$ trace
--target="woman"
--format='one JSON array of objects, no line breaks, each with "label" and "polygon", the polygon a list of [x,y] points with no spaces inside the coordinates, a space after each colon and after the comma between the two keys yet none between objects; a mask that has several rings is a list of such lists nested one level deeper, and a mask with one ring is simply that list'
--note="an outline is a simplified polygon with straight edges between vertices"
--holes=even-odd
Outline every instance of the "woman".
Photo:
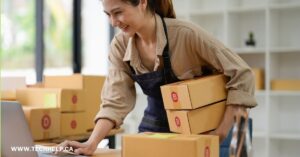
[{"label": "woman", "polygon": [[144,113],[144,116],[139,127],[139,132],[149,131],[160,132],[169,132],[169,128],[164,108],[160,91],[160,86],[169,83],[204,75],[213,71],[224,74],[230,78],[226,86],[228,90],[228,96],[226,109],[223,120],[218,128],[210,134],[219,135],[221,141],[226,137],[233,124],[233,117],[241,113],[246,112],[246,108],[250,108],[256,106],[256,102],[253,96],[254,92],[254,84],[253,75],[249,67],[243,60],[198,26],[188,22],[176,20],[171,0],[102,0],[104,11],[110,19],[112,26],[120,28],[122,32],[116,35],[111,44],[111,51],[109,54],[110,67],[106,82],[102,91],[102,101],[101,108],[95,119],[95,127],[88,141],[84,143],[80,143],[73,141],[65,141],[60,146],[70,146],[77,148],[74,153],[89,155],[95,151],[98,144],[108,133],[112,128],[116,128],[120,126],[126,116],[134,107],[136,97],[134,82],[138,83],[148,97],[148,105]]}]

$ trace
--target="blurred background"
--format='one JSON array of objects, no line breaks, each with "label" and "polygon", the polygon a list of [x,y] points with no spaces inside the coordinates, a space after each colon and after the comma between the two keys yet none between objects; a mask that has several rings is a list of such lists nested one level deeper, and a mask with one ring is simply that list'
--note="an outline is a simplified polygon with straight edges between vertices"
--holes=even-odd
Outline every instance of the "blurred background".
[{"label": "blurred background", "polygon": [[[173,0],[178,19],[190,21],[202,27],[220,40],[234,52],[239,54],[253,69],[256,79],[256,97],[259,105],[250,112],[254,126],[253,139],[254,157],[298,157],[300,153],[300,54],[300,0]],[[110,27],[108,19],[103,12],[100,0],[1,0],[1,76],[21,76],[26,77],[26,84],[34,84],[42,81],[43,75],[70,75],[74,73],[79,73],[87,75],[106,75],[108,66],[107,57],[109,50],[109,44],[116,30]],[[137,85],[137,104],[133,112],[128,115],[123,126],[125,133],[136,133],[147,101]],[[120,135],[116,135],[116,147],[121,147]]]}]

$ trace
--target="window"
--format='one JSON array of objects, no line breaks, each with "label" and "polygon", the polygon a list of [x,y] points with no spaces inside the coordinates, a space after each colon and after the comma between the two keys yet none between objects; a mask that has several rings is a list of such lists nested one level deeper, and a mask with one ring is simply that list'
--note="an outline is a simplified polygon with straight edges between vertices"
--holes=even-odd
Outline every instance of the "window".
[{"label": "window", "polygon": [[83,65],[82,69],[82,73],[92,75],[106,75],[108,72],[108,63],[109,41],[109,24],[107,16],[103,11],[103,9],[101,1],[94,1],[86,0],[82,2],[82,57]]},{"label": "window", "polygon": [[34,60],[35,48],[34,43],[35,45],[35,17],[34,0],[2,0],[1,3],[2,8],[1,11],[1,76],[26,76],[28,82],[35,82]]},{"label": "window", "polygon": [[61,74],[72,73],[72,17],[72,13],[73,1],[69,0],[45,0],[44,5],[44,41],[45,49],[44,54],[45,52],[45,69],[44,74]]}]

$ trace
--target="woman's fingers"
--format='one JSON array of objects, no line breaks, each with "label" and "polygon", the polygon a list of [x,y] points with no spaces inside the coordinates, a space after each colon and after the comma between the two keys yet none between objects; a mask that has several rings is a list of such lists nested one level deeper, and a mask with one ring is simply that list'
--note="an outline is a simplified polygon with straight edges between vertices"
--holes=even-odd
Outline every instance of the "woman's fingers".
[{"label": "woman's fingers", "polygon": [[76,141],[69,141],[69,143],[68,144],[72,147],[76,149],[77,148],[82,148],[87,147],[87,145]]},{"label": "woman's fingers", "polygon": [[66,140],[65,141],[56,146],[55,152],[53,153],[58,154],[58,152],[63,150],[65,148],[69,146],[69,142],[70,141]]},{"label": "woman's fingers", "polygon": [[85,147],[83,148],[79,148],[74,150],[74,153],[77,155],[82,155],[80,154],[87,155],[92,155],[95,150],[93,150],[89,147]]}]

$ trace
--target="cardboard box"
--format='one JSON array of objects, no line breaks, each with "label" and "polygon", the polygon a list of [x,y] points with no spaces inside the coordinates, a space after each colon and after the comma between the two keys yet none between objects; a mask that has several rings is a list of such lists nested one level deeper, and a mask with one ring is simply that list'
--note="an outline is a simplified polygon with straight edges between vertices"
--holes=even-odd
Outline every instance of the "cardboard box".
[{"label": "cardboard box", "polygon": [[156,133],[150,133],[146,134],[123,135],[122,140],[122,157],[219,157],[219,137],[210,135],[182,135],[178,134]]},{"label": "cardboard box", "polygon": [[94,119],[96,115],[99,111],[100,109],[101,99],[100,97],[102,88],[106,77],[102,76],[88,76],[77,74],[73,74],[75,75],[67,76],[45,76],[44,79],[44,83],[45,87],[50,88],[59,88],[78,89],[82,89],[84,92],[85,101],[84,105],[86,112],[86,117],[87,121],[85,122],[87,126],[87,129],[91,129],[94,128]]},{"label": "cardboard box", "polygon": [[121,157],[121,150],[119,149],[95,149],[97,150],[93,153],[92,157]]},{"label": "cardboard box", "polygon": [[221,122],[225,111],[225,105],[226,101],[222,101],[214,104],[198,108],[199,109],[187,110],[167,110],[167,114],[170,130],[173,132],[187,134],[198,134],[206,132],[217,128]]},{"label": "cardboard box", "polygon": [[29,84],[28,83],[27,88],[44,88],[44,86],[43,82],[39,82],[37,83],[33,84]]},{"label": "cardboard box", "polygon": [[264,88],[264,73],[263,69],[257,68],[252,68],[253,74],[254,72],[255,82],[255,86],[256,90],[263,90]]},{"label": "cardboard box", "polygon": [[165,109],[193,109],[220,101],[226,99],[227,93],[225,86],[227,81],[226,77],[220,74],[216,75],[207,76],[190,80],[182,81],[162,86],[161,85],[161,90]]},{"label": "cardboard box", "polygon": [[84,111],[84,100],[83,91],[79,90],[70,89],[46,88],[26,88],[28,89],[23,89],[17,90],[17,99],[22,105],[26,106],[45,107],[60,108],[61,113],[62,112],[69,112]]},{"label": "cardboard box", "polygon": [[4,90],[6,91],[1,91],[1,100],[12,101],[16,101],[16,91],[14,90]]},{"label": "cardboard box", "polygon": [[288,79],[286,80],[272,80],[271,83],[271,89],[274,90],[290,90],[295,91],[300,90],[300,80],[292,79],[288,80]]},{"label": "cardboard box", "polygon": [[23,109],[27,120],[34,140],[41,140],[55,138],[60,136],[60,112],[58,108],[49,108],[29,107],[24,107],[23,105]]},{"label": "cardboard box", "polygon": [[86,131],[86,127],[85,123],[86,121],[85,114],[86,116],[85,112],[78,112],[74,113],[61,113],[61,136],[77,135],[84,134]]},{"label": "cardboard box", "polygon": [[19,89],[26,88],[26,81],[25,77],[1,77],[1,100],[6,100],[15,101],[16,99],[16,89]]}]

